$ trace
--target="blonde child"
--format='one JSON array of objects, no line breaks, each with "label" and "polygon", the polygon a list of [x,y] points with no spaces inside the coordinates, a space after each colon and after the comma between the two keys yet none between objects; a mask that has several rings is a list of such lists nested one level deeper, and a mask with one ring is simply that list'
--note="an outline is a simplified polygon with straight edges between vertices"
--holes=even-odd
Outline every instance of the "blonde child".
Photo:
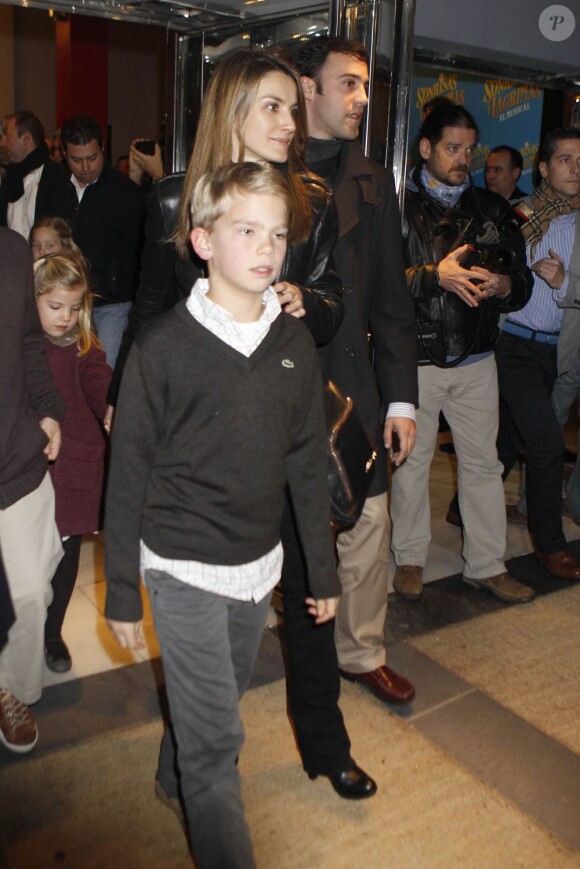
[{"label": "blonde child", "polygon": [[67,221],[61,217],[42,217],[34,223],[30,235],[30,244],[35,262],[45,256],[60,254],[70,255],[76,258],[82,257],[81,251],[73,240],[71,228]]},{"label": "blonde child", "polygon": [[107,409],[106,397],[112,372],[105,360],[105,355],[90,325],[92,300],[82,259],[62,254],[40,258],[35,264],[35,291],[39,316],[46,340],[47,359],[56,385],[66,403],[66,414],[62,423],[62,445],[59,458],[49,467],[56,494],[56,518],[59,532],[63,538],[64,555],[52,580],[53,599],[48,609],[45,630],[45,654],[47,666],[55,672],[67,672],[72,666],[70,653],[61,635],[62,625],[77,575],[80,555],[81,536],[99,530],[99,518],[103,483],[106,441],[102,423]]},{"label": "blonde child", "polygon": [[143,648],[140,569],[149,593],[162,655],[188,831],[198,868],[251,869],[255,864],[241,797],[237,757],[244,741],[238,701],[248,684],[258,650],[272,589],[280,577],[283,556],[279,532],[288,482],[302,537],[313,593],[303,603],[318,624],[333,619],[340,589],[334,566],[327,487],[322,381],[314,344],[302,322],[284,312],[273,284],[286,254],[290,194],[282,174],[273,168],[240,162],[205,174],[191,196],[192,246],[208,266],[209,278],[197,280],[188,297],[140,333],[127,360],[116,413],[106,508],[105,543],[107,590],[106,614],[113,633],[123,648]]}]

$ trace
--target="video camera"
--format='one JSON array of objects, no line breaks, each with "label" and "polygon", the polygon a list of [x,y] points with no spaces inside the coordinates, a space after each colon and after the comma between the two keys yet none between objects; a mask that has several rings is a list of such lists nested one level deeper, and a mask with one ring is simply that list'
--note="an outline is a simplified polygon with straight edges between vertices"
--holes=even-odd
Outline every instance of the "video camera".
[{"label": "video camera", "polygon": [[446,253],[450,253],[468,243],[471,249],[464,254],[460,261],[462,266],[467,269],[477,266],[497,274],[512,274],[526,263],[525,243],[519,228],[526,222],[525,216],[513,209],[505,215],[498,225],[489,220],[482,225],[475,219],[456,209],[449,209],[441,220],[437,230],[446,234],[450,231],[456,234],[455,240]]}]

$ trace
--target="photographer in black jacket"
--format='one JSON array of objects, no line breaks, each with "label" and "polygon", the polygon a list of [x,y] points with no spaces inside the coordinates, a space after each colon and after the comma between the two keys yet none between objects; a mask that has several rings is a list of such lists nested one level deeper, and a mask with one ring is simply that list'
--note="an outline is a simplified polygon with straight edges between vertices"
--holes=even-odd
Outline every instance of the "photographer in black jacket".
[{"label": "photographer in black jacket", "polygon": [[430,543],[429,470],[437,436],[439,415],[442,410],[451,427],[458,459],[459,498],[464,526],[464,582],[487,590],[504,602],[532,601],[534,592],[511,577],[505,570],[504,557],[506,526],[503,485],[496,447],[499,405],[494,349],[498,334],[499,313],[521,309],[530,297],[532,276],[525,263],[525,245],[507,202],[497,195],[474,187],[468,174],[478,134],[474,119],[464,108],[450,104],[437,107],[426,117],[420,132],[421,161],[407,185],[404,228],[407,283],[415,303],[419,341],[419,408],[417,418],[417,440],[414,452],[394,474],[391,502],[393,527],[392,544],[396,562],[395,590],[408,600],[418,599],[422,592],[422,575]]}]

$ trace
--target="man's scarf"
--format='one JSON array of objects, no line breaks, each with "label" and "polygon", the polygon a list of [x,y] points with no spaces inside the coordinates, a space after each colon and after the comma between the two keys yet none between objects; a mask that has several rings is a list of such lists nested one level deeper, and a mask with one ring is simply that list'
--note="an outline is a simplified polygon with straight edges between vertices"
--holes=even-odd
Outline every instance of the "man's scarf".
[{"label": "man's scarf", "polygon": [[24,179],[29,173],[42,166],[49,160],[49,152],[46,143],[43,142],[31,152],[21,161],[17,163],[11,163],[8,167],[1,184],[2,197],[6,202],[13,203],[20,199],[24,194]]},{"label": "man's scarf", "polygon": [[470,179],[468,174],[463,182],[459,185],[450,186],[436,179],[428,170],[424,161],[421,170],[421,182],[431,197],[446,207],[454,207],[470,184]]},{"label": "man's scarf", "polygon": [[529,245],[532,259],[537,246],[548,229],[552,221],[559,216],[576,212],[580,210],[580,195],[565,199],[560,197],[544,178],[532,195],[525,200],[515,205],[514,210],[521,213],[527,220],[520,228],[528,246]]}]

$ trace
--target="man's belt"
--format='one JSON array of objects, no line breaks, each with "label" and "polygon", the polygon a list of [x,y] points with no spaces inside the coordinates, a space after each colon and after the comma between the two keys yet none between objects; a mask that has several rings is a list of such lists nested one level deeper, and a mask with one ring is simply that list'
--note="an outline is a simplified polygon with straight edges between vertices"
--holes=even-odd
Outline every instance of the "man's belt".
[{"label": "man's belt", "polygon": [[531,341],[553,345],[557,345],[559,333],[554,333],[531,329],[525,326],[506,320],[503,326],[503,331],[513,334]]}]

